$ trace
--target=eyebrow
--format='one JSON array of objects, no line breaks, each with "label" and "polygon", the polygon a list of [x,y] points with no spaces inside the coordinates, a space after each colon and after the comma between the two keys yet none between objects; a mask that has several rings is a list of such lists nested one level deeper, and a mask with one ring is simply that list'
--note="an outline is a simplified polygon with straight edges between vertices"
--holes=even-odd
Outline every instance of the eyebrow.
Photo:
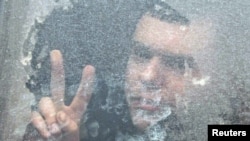
[{"label": "eyebrow", "polygon": [[156,51],[156,53],[151,53],[155,51],[154,50],[150,48],[151,47],[137,41],[133,41],[132,46],[133,46],[132,48],[133,52],[136,52],[136,54],[141,52],[144,55],[152,56],[156,54],[161,56],[165,59],[173,58],[173,60],[177,60],[184,59],[187,63],[189,68],[198,69],[198,65],[197,64],[192,56],[184,55],[178,55],[168,52],[164,52],[164,53]]}]

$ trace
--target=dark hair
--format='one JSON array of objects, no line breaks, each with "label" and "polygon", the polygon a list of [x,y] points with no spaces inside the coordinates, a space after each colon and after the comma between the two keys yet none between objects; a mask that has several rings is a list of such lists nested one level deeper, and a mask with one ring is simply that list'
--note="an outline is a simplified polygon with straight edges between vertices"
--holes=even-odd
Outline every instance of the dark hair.
[{"label": "dark hair", "polygon": [[163,21],[170,22],[168,23],[173,23],[185,25],[189,24],[189,20],[185,17],[181,15],[178,11],[174,9],[169,5],[165,2],[161,0],[152,0],[151,7],[146,13],[147,13],[153,17],[157,18]]}]

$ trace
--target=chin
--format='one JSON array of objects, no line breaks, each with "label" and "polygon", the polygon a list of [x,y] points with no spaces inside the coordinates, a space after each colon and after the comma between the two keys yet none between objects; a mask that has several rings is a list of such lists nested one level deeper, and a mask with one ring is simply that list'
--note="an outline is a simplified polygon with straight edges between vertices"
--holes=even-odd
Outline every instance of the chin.
[{"label": "chin", "polygon": [[148,121],[141,119],[133,119],[133,123],[136,128],[140,131],[145,131],[148,127],[152,126],[152,123],[149,121]]},{"label": "chin", "polygon": [[133,123],[137,128],[139,131],[143,131],[147,129],[149,127],[153,126],[158,123],[158,122],[163,120],[167,118],[172,112],[170,107],[169,106],[165,106],[165,108],[163,108],[157,111],[151,112],[153,111],[149,111],[138,109],[131,109],[131,116]]}]

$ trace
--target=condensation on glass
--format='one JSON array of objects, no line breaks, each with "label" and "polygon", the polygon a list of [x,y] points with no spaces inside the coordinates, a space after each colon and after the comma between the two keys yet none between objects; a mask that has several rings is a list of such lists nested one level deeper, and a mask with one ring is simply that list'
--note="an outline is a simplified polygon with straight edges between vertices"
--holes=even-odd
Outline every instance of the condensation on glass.
[{"label": "condensation on glass", "polygon": [[249,110],[250,98],[249,93],[250,77],[249,68],[249,34],[248,29],[250,21],[249,17],[250,11],[246,4],[250,3],[245,0],[230,2],[223,0],[199,1],[162,0],[148,1],[131,0],[127,1],[119,0],[94,1],[88,0],[81,1],[73,0],[31,0],[19,2],[8,0],[1,0],[0,5],[0,37],[0,60],[1,64],[0,73],[1,84],[0,103],[0,140],[22,140],[24,135],[31,134],[39,134],[31,123],[32,119],[30,118],[32,111],[39,111],[39,101],[44,97],[51,97],[51,69],[50,54],[52,50],[59,50],[63,58],[63,66],[65,74],[65,97],[61,100],[69,107],[79,87],[83,68],[88,65],[92,65],[95,69],[95,79],[91,98],[79,124],[80,138],[84,140],[102,140],[113,141],[132,140],[143,141],[150,140],[154,141],[173,140],[207,140],[207,124],[250,124]]}]

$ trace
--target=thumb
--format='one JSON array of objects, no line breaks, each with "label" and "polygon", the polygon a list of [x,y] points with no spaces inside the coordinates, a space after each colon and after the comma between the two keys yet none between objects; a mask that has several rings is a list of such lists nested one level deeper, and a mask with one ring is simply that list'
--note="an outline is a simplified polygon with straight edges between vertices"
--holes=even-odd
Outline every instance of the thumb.
[{"label": "thumb", "polygon": [[63,131],[62,138],[63,141],[79,141],[79,129],[77,123],[70,119],[71,118],[62,111],[61,111],[57,113],[57,120],[62,131]]}]

